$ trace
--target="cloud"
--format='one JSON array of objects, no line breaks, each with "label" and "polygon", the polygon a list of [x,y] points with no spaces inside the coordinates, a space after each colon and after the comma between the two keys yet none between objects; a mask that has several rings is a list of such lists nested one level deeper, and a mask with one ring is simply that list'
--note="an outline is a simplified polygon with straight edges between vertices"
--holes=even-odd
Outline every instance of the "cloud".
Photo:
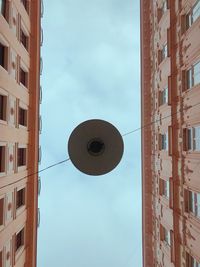
[{"label": "cloud", "polygon": [[[43,91],[43,103],[41,109],[43,121],[43,132],[41,136],[41,141],[43,152],[42,168],[67,157],[67,141],[72,130],[82,121],[93,118],[98,118],[107,120],[114,124],[123,134],[139,127],[140,123],[139,45],[139,1],[123,0],[89,0],[85,1],[73,0],[44,1],[45,9],[45,15],[43,19],[44,37],[44,45],[42,49],[44,68],[42,79]],[[73,267],[117,267],[142,266],[141,249],[141,182],[140,159],[140,132],[124,137],[125,147],[124,158],[114,171],[106,175],[99,177],[86,176],[75,169],[70,161],[42,173],[42,191],[39,202],[41,213],[41,224],[39,229],[38,250],[38,267],[68,266]]]}]

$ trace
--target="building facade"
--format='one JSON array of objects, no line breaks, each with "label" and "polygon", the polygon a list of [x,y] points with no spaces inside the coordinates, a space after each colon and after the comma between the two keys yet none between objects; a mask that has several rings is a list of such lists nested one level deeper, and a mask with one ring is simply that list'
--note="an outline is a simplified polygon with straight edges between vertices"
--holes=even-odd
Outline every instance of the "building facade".
[{"label": "building facade", "polygon": [[37,225],[38,223],[38,175],[36,174],[38,170],[39,152],[39,118],[40,88],[40,44],[41,40],[40,33],[40,28],[41,6],[40,0],[35,1],[19,0],[1,0],[0,3],[0,267],[29,267],[36,266]]},{"label": "building facade", "polygon": [[142,104],[142,164],[143,214],[143,267],[157,266],[175,267],[195,267],[200,266],[200,0],[141,0],[141,76]]}]

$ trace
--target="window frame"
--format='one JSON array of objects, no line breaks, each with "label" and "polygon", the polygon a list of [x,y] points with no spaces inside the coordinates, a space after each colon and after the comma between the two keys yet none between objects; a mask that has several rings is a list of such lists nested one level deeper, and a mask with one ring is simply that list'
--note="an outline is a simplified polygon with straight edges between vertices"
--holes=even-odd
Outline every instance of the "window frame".
[{"label": "window frame", "polygon": [[170,247],[171,247],[171,235],[170,230],[168,230],[164,227],[163,226],[164,232],[164,237],[163,241]]},{"label": "window frame", "polygon": [[[200,151],[200,125],[197,125],[187,128],[186,129],[185,139],[186,143],[186,150],[189,152],[194,152],[199,153]],[[195,133],[198,132],[199,132],[197,137],[195,137]],[[199,144],[199,148],[197,145],[195,144]],[[198,142],[196,141],[197,139],[198,141]]]},{"label": "window frame", "polygon": [[196,218],[200,220],[200,193],[189,190],[187,191],[189,191],[188,198],[188,209],[189,213],[193,213],[191,214]]},{"label": "window frame", "polygon": [[168,132],[167,132],[163,134],[160,134],[160,147],[159,145],[160,150],[164,151],[168,151],[169,149],[169,143]]},{"label": "window frame", "polygon": [[18,146],[17,149],[17,167],[19,168],[28,166],[27,165],[27,147],[22,146]]},{"label": "window frame", "polygon": [[[200,85],[200,78],[199,78],[199,82],[195,83],[195,76],[197,75],[199,75],[198,77],[200,77],[200,76],[200,71],[195,75],[195,67],[199,68],[200,69],[200,60],[191,65],[191,67],[186,70],[186,76],[185,74],[186,84],[185,82],[186,86],[186,90],[192,89],[194,87]],[[197,79],[198,81],[198,78]]]},{"label": "window frame", "polygon": [[3,195],[4,196],[0,196],[0,230],[4,227],[5,219],[5,196]]},{"label": "window frame", "polygon": [[186,266],[189,267],[199,267],[200,266],[200,262],[199,262],[192,256],[187,252],[186,253]]},{"label": "window frame", "polygon": [[[28,89],[28,71],[26,70],[21,66],[20,65],[19,72],[19,79],[20,85],[21,85],[26,88]],[[23,77],[22,75],[23,73]]]},{"label": "window frame", "polygon": [[28,15],[30,11],[30,6],[29,1],[25,0],[21,0],[22,5],[26,11],[27,13]]},{"label": "window frame", "polygon": [[168,43],[167,42],[163,44],[162,48],[159,49],[159,54],[158,58],[159,66],[168,56]]},{"label": "window frame", "polygon": [[[25,243],[25,228],[22,228],[22,229],[17,232],[16,231],[15,238],[15,253],[17,253],[24,247]],[[19,233],[20,235],[18,238]],[[18,239],[19,238],[21,239]]]},{"label": "window frame", "polygon": [[29,49],[29,37],[21,27],[20,32],[20,42],[26,50],[28,53]]},{"label": "window frame", "polygon": [[22,187],[22,188],[16,190],[16,210],[18,210],[25,206],[26,202],[26,187]]},{"label": "window frame", "polygon": [[26,127],[27,129],[28,123],[28,110],[23,107],[20,105],[19,104],[18,111],[18,125],[21,127]]},{"label": "window frame", "polygon": [[[29,36],[30,36],[29,32],[24,23],[22,19],[21,20],[20,34],[19,38],[20,36],[20,42],[27,52],[29,53]],[[25,37],[25,42],[24,44],[23,37]]]},{"label": "window frame", "polygon": [[[197,0],[196,2],[190,10],[186,15],[186,30],[188,30],[195,22],[196,21],[199,19],[200,15],[200,0]],[[194,14],[196,13],[199,12],[199,14],[194,20]],[[198,7],[196,12],[194,12],[195,8],[199,5],[199,7]]]},{"label": "window frame", "polygon": [[[0,57],[0,65],[4,70],[8,72],[9,62],[9,47],[0,41],[0,50],[2,57],[1,59]],[[2,52],[1,50],[2,48]]]},{"label": "window frame", "polygon": [[169,180],[165,180],[161,178],[160,179],[161,185],[160,189],[162,190],[160,190],[161,196],[162,196],[169,200],[170,198],[170,182]]},{"label": "window frame", "polygon": [[163,241],[165,245],[169,247],[170,249],[172,245],[171,231],[167,229],[161,224],[160,225],[161,241]]},{"label": "window frame", "polygon": [[7,122],[7,117],[8,113],[7,115],[8,101],[8,95],[4,94],[0,91],[0,123],[2,123],[3,121],[3,123]]},{"label": "window frame", "polygon": [[169,90],[167,85],[166,87],[165,85],[164,89],[159,92],[159,106],[161,106],[167,104],[168,104],[169,93],[168,90]]},{"label": "window frame", "polygon": [[[9,1],[5,0],[6,1],[2,1],[0,3],[1,4],[0,7],[0,13],[9,24],[9,12],[10,6],[9,5]],[[4,6],[4,9],[2,13],[2,9],[2,2],[3,2]]]},{"label": "window frame", "polygon": [[6,143],[0,142],[0,149],[1,147],[0,152],[0,176],[4,176],[6,174],[6,170],[7,164],[6,166],[7,152],[7,147]]}]

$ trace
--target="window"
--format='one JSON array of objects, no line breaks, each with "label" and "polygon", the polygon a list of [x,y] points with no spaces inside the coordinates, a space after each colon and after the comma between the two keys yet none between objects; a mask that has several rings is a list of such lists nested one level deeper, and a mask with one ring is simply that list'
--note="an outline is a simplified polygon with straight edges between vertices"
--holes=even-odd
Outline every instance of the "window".
[{"label": "window", "polygon": [[7,107],[7,96],[1,95],[0,96],[0,120],[6,121],[7,119],[7,113],[6,115],[7,111],[6,113]]},{"label": "window", "polygon": [[161,225],[161,230],[160,228],[161,232],[161,239],[169,246],[171,246],[171,240],[170,231],[166,229],[166,228]]},{"label": "window", "polygon": [[160,105],[164,105],[164,104],[168,103],[168,89],[166,86],[163,91],[160,91]]},{"label": "window", "polygon": [[1,250],[0,253],[0,267],[3,267],[3,254]]},{"label": "window", "polygon": [[170,246],[171,244],[170,231],[168,231],[168,230],[164,228],[164,240],[167,244],[168,245]]},{"label": "window", "polygon": [[26,0],[21,0],[22,3],[27,12],[28,12],[28,7],[29,9],[28,2],[27,0]]},{"label": "window", "polygon": [[189,211],[193,213],[193,215],[194,215],[199,218],[200,218],[200,193],[196,193],[191,191],[189,191]]},{"label": "window", "polygon": [[20,35],[20,40],[23,45],[28,52],[28,37],[21,28]]},{"label": "window", "polygon": [[168,43],[164,44],[162,48],[159,52],[159,63],[161,63],[168,55],[168,49],[167,44]]},{"label": "window", "polygon": [[6,159],[5,161],[6,153],[6,146],[2,146],[1,144],[0,149],[0,173],[4,173],[5,171],[5,167]]},{"label": "window", "polygon": [[186,267],[200,267],[200,263],[198,262],[197,261],[197,260],[187,253],[186,259],[187,261],[186,260],[187,264]]},{"label": "window", "polygon": [[164,1],[161,8],[162,12],[163,15],[167,10],[168,9],[167,0],[164,0]]},{"label": "window", "polygon": [[21,188],[18,192],[17,190],[16,199],[16,209],[20,208],[21,206],[25,205],[25,188],[22,189]]},{"label": "window", "polygon": [[15,250],[16,251],[20,249],[24,244],[24,229],[21,230],[21,231],[16,234]]},{"label": "window", "polygon": [[192,8],[190,12],[186,15],[186,27],[187,29],[192,26],[192,25],[200,16],[200,0],[197,0],[195,4]]},{"label": "window", "polygon": [[0,225],[1,227],[4,223],[4,198],[1,198],[0,201]]},{"label": "window", "polygon": [[20,69],[20,83],[22,83],[26,88],[28,85],[28,72],[24,71],[21,67]]},{"label": "window", "polygon": [[186,81],[187,89],[189,89],[198,84],[200,84],[200,61],[195,64],[193,65],[192,66],[189,70],[186,71]]},{"label": "window", "polygon": [[200,151],[200,126],[196,126],[191,128],[190,128],[186,130],[186,149],[192,151]]},{"label": "window", "polygon": [[162,195],[169,199],[170,195],[170,188],[169,181],[167,181],[162,179],[160,180],[161,184],[161,195]]},{"label": "window", "polygon": [[1,13],[6,20],[8,21],[8,14],[7,16],[8,12],[8,1],[6,0],[0,0],[0,7]]},{"label": "window", "polygon": [[18,148],[18,167],[23,166],[27,165],[26,164],[26,148]]},{"label": "window", "polygon": [[160,137],[160,149],[163,150],[168,150],[168,133],[164,133],[166,134],[161,134]]},{"label": "window", "polygon": [[7,70],[8,68],[8,47],[3,45],[4,44],[0,43],[0,64],[3,68]]},{"label": "window", "polygon": [[19,113],[18,122],[20,125],[27,126],[27,110],[23,109],[24,108],[19,107]]}]

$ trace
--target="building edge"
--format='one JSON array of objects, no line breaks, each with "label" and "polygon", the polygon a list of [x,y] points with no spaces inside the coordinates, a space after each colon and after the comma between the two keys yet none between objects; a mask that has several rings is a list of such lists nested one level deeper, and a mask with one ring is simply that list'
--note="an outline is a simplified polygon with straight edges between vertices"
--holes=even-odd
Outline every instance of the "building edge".
[{"label": "building edge", "polygon": [[145,125],[149,125],[151,122],[151,100],[150,87],[151,73],[150,64],[151,66],[150,53],[150,1],[146,0],[140,0],[140,25],[141,31],[140,35],[141,49],[141,110],[141,146],[142,168],[142,237],[143,259],[143,266],[148,267],[153,266],[152,233],[152,197],[152,184],[151,169],[149,158],[151,157],[151,127],[142,127]]},{"label": "building edge", "polygon": [[30,1],[31,9],[31,14],[30,20],[36,23],[31,23],[31,32],[30,53],[30,91],[31,97],[30,97],[29,130],[29,139],[28,176],[28,194],[34,199],[28,198],[27,230],[27,235],[29,242],[29,246],[26,253],[27,253],[26,258],[25,267],[36,267],[37,263],[37,239],[38,217],[38,175],[39,149],[39,124],[40,84],[40,59],[41,17],[41,1],[40,0],[36,1]]}]

